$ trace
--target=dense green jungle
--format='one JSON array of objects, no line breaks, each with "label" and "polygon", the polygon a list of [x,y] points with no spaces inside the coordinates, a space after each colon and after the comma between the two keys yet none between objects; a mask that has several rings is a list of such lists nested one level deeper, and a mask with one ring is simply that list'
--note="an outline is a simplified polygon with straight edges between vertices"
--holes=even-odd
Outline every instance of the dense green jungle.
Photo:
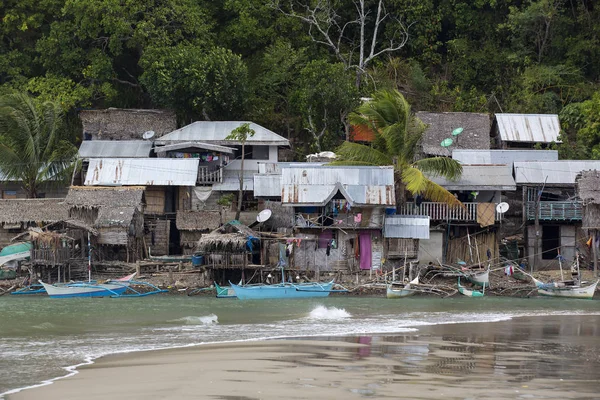
[{"label": "dense green jungle", "polygon": [[169,108],[176,111],[180,126],[196,120],[251,120],[291,139],[297,160],[309,152],[333,150],[348,136],[348,114],[377,89],[398,89],[415,110],[496,113],[555,113],[560,114],[563,144],[556,146],[562,158],[600,160],[600,6],[592,0],[286,0],[0,0],[0,93],[27,92],[41,100],[57,101],[68,117],[72,143],[81,139],[77,111],[92,108]]}]

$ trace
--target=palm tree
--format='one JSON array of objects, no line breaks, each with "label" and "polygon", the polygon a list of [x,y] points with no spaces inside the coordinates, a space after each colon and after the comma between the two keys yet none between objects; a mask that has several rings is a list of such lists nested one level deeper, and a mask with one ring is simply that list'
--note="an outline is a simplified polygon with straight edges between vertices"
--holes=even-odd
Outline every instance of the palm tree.
[{"label": "palm tree", "polygon": [[39,187],[43,184],[50,182],[55,183],[64,182],[72,169],[77,149],[72,143],[65,139],[65,133],[63,129],[63,112],[58,103],[48,101],[40,102],[23,93],[7,95],[0,97],[0,170],[7,180],[20,181],[29,198],[37,197]]},{"label": "palm tree", "polygon": [[245,149],[245,144],[248,138],[250,138],[255,135],[255,131],[251,128],[249,123],[243,123],[238,127],[231,131],[231,132],[226,138],[226,140],[233,140],[241,142],[241,167],[239,175],[239,187],[237,207],[236,212],[235,219],[239,220],[241,212],[243,196],[243,181],[244,171]]},{"label": "palm tree", "polygon": [[423,158],[415,161],[416,151],[425,129],[424,124],[411,113],[410,106],[401,93],[396,90],[380,90],[374,94],[371,100],[364,103],[353,113],[349,117],[352,124],[367,128],[375,133],[375,139],[371,146],[348,142],[344,142],[336,151],[337,157],[336,164],[369,165],[394,165],[398,176],[398,180],[402,194],[407,190],[415,196],[419,195],[432,201],[456,205],[461,204],[454,195],[441,186],[428,179],[434,176],[442,176],[453,180],[459,178],[462,172],[462,167],[457,161],[444,157]]}]

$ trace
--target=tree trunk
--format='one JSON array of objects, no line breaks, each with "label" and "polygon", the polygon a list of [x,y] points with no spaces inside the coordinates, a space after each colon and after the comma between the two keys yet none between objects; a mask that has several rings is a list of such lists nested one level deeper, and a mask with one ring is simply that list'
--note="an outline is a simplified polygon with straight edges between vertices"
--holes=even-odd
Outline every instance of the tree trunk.
[{"label": "tree trunk", "polygon": [[244,170],[245,148],[245,142],[242,142],[242,152],[240,176],[239,180],[240,184],[238,196],[238,201],[236,213],[235,218],[237,220],[239,220],[241,212],[243,195],[243,182]]}]

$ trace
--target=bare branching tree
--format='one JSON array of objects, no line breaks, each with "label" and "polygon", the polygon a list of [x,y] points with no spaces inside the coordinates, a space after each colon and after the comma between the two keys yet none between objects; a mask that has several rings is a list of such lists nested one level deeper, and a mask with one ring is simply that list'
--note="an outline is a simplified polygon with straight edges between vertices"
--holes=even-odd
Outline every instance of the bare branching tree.
[{"label": "bare branching tree", "polygon": [[[352,68],[356,69],[356,86],[360,86],[362,76],[367,73],[367,68],[373,59],[383,54],[393,52],[402,48],[408,41],[408,26],[400,19],[391,15],[385,8],[384,0],[378,0],[376,10],[365,5],[365,0],[352,0],[356,10],[356,18],[352,20],[345,20],[336,11],[330,0],[318,0],[314,6],[303,4],[298,0],[280,1],[274,0],[272,6],[284,14],[302,21],[308,25],[310,36],[314,42],[327,46],[348,69]],[[389,22],[394,24],[394,34],[384,43],[379,39],[385,24]]]}]

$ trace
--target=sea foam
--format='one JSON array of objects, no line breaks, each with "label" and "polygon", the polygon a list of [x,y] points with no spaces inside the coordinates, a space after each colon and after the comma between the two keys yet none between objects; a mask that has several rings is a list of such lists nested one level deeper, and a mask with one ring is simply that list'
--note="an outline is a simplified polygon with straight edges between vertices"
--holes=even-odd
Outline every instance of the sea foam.
[{"label": "sea foam", "polygon": [[334,307],[327,307],[320,305],[322,306],[318,306],[310,312],[309,317],[311,319],[321,319],[319,320],[327,319],[331,320],[342,319],[352,317],[345,309],[341,309]]},{"label": "sea foam", "polygon": [[188,316],[180,318],[173,322],[182,322],[187,325],[209,325],[218,323],[218,317],[214,314],[203,316]]}]

